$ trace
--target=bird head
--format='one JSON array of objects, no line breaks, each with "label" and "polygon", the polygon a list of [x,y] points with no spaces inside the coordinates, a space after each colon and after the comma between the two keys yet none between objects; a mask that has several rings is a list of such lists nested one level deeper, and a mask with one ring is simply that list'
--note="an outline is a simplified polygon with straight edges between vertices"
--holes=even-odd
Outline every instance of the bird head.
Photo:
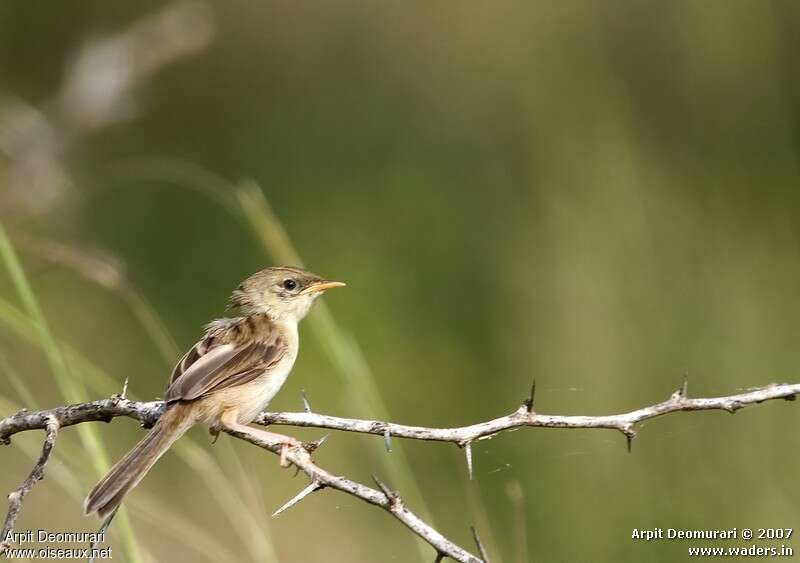
[{"label": "bird head", "polygon": [[239,307],[244,314],[265,314],[274,320],[299,322],[308,312],[316,298],[330,288],[346,286],[341,282],[327,280],[317,275],[299,268],[282,266],[263,269],[245,279],[233,293],[229,302],[230,307]]}]

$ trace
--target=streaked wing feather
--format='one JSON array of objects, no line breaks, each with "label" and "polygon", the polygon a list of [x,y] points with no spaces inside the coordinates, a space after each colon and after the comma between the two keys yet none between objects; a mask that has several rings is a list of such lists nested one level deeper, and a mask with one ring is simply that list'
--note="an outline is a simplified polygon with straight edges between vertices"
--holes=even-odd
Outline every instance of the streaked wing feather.
[{"label": "streaked wing feather", "polygon": [[253,380],[266,370],[272,363],[279,360],[282,355],[276,347],[258,343],[252,343],[242,349],[223,366],[214,373],[209,373],[193,381],[182,398],[187,401],[204,395],[246,383]]},{"label": "streaked wing feather", "polygon": [[205,393],[212,393],[219,390],[247,383],[253,380],[263,373],[267,367],[265,363],[246,371],[232,375],[221,380],[213,386],[206,389]]},{"label": "streaked wing feather", "polygon": [[252,381],[272,365],[280,361],[285,352],[285,346],[279,334],[273,332],[266,341],[251,341],[247,344],[237,347],[232,344],[224,344],[208,348],[202,346],[203,342],[199,343],[185,356],[175,369],[172,381],[167,390],[166,397],[167,402],[196,399],[206,394]]},{"label": "streaked wing feather", "polygon": [[169,388],[176,379],[186,371],[189,367],[206,353],[208,349],[207,341],[206,337],[197,342],[180,360],[175,367],[172,373],[167,387]]},{"label": "streaked wing feather", "polygon": [[[231,344],[224,344],[213,348],[190,364],[174,378],[168,389],[165,397],[168,402],[183,399],[188,399],[187,392],[199,381],[203,381],[217,373],[242,351]],[[182,367],[183,362],[178,365]]]}]

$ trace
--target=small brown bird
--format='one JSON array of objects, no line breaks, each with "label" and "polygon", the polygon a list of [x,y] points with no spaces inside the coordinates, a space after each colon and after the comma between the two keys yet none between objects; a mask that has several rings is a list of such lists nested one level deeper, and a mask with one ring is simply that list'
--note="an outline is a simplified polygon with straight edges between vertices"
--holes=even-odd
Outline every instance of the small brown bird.
[{"label": "small brown bird", "polygon": [[207,326],[204,337],[191,348],[175,367],[166,391],[166,410],[146,436],[112,468],[87,496],[84,507],[87,514],[97,512],[101,518],[112,517],[124,497],[142,478],[164,452],[194,424],[205,423],[216,429],[227,428],[277,441],[288,447],[300,444],[292,438],[247,426],[266,406],[282,386],[293,366],[299,349],[298,322],[307,314],[315,299],[327,289],[346,285],[340,282],[328,281],[302,269],[289,267],[272,267],[259,271],[242,282],[231,298],[229,305],[240,308],[241,316],[215,320]]}]

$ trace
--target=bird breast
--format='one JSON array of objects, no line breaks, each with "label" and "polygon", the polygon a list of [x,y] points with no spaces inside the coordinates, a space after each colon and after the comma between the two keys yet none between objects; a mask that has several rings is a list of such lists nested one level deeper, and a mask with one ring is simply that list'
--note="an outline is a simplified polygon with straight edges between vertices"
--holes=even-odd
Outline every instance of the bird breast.
[{"label": "bird breast", "polygon": [[214,424],[218,423],[223,412],[231,408],[236,408],[238,412],[237,421],[242,424],[247,424],[251,422],[262,412],[284,384],[293,367],[298,351],[298,340],[296,326],[288,327],[284,334],[288,341],[287,351],[279,361],[263,371],[261,375],[251,381],[224,389],[211,394],[202,401],[198,418],[209,424]]},{"label": "bird breast", "polygon": [[236,408],[238,412],[237,419],[239,423],[246,424],[251,422],[263,411],[285,382],[293,366],[294,358],[287,355],[277,364],[266,370],[258,377],[247,383],[219,391],[213,395],[213,402],[208,405],[204,418],[210,423],[219,420],[225,410]]}]

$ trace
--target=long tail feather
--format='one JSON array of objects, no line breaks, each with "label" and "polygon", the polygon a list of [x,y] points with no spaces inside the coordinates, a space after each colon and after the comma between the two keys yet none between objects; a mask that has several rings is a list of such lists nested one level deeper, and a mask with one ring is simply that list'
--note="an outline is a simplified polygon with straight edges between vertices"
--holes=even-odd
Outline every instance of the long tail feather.
[{"label": "long tail feather", "polygon": [[140,442],[118,462],[114,466],[109,472],[89,493],[84,504],[86,514],[97,512],[101,519],[113,513],[119,506],[127,493],[135,487],[153,465],[179,437],[183,435],[193,423],[189,410],[182,405],[178,404],[167,409],[156,424]]}]

